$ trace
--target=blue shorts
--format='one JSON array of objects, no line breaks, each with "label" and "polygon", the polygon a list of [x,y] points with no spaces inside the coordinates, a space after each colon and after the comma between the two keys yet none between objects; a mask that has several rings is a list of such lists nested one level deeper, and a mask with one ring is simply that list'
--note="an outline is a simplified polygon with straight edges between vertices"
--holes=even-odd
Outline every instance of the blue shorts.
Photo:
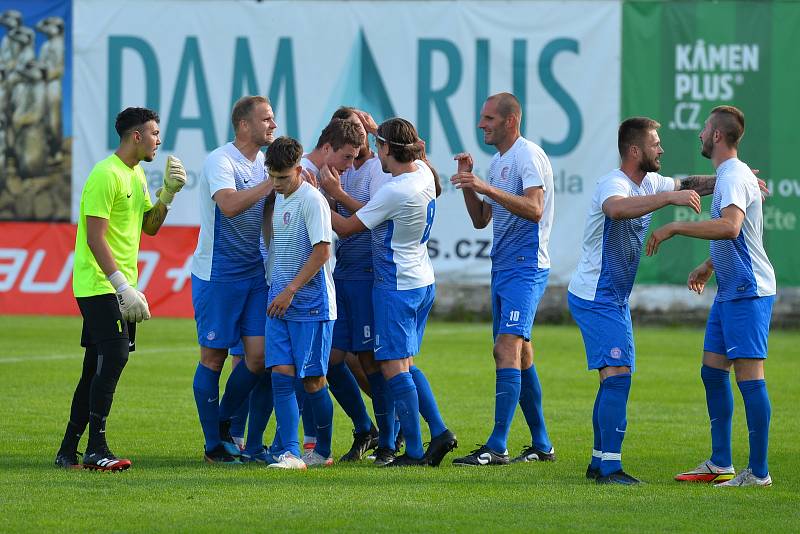
[{"label": "blue shorts", "polygon": [[373,305],[372,300],[373,280],[335,280],[337,316],[333,331],[333,348],[348,352],[364,352],[373,350]]},{"label": "blue shorts", "polygon": [[635,353],[629,304],[621,305],[613,303],[588,301],[580,298],[568,292],[568,303],[570,311],[582,334],[586,353],[588,369],[601,369],[608,366],[630,366],[632,373],[635,369]]},{"label": "blue shorts", "polygon": [[519,336],[528,342],[531,338],[531,333],[537,307],[547,285],[550,269],[523,268],[497,271],[493,271],[491,275],[491,292],[493,323],[493,337],[496,341],[498,334],[511,334]]},{"label": "blue shorts", "polygon": [[192,275],[192,301],[197,329],[198,343],[203,347],[227,349],[236,345],[245,336],[263,336],[266,318],[267,300],[267,286],[263,276],[257,276],[243,280],[230,282],[204,281]]},{"label": "blue shorts", "polygon": [[229,348],[229,356],[244,357],[244,354],[245,355],[243,343],[240,338],[240,341],[233,347]]},{"label": "blue shorts", "polygon": [[768,336],[774,298],[773,296],[746,298],[721,302],[715,301],[711,307],[707,323],[704,342],[704,351],[724,355],[729,359],[745,358],[754,359],[766,359],[767,355]]},{"label": "blue shorts", "polygon": [[375,360],[382,361],[408,358],[419,353],[428,315],[433,304],[435,296],[435,284],[424,287],[408,290],[396,290],[374,287],[373,292],[373,298],[375,329],[375,346],[374,350]]},{"label": "blue shorts", "polygon": [[323,376],[327,374],[333,327],[334,320],[322,321],[294,321],[277,318],[268,318],[266,322],[265,365],[269,368],[279,365],[293,365],[295,369],[295,374],[298,378]]}]

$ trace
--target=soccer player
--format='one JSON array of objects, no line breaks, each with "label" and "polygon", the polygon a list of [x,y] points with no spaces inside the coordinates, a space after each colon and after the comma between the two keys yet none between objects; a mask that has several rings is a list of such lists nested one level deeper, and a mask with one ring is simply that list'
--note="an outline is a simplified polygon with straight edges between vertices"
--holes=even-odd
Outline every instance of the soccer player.
[{"label": "soccer player", "polygon": [[[654,231],[647,243],[647,255],[654,255],[662,242],[676,235],[681,235],[710,240],[710,257],[689,274],[688,288],[701,294],[712,274],[716,272],[718,290],[707,321],[701,375],[706,391],[707,407],[711,425],[712,455],[693,470],[677,475],[675,480],[713,482],[720,486],[768,486],[772,484],[767,458],[771,407],[765,382],[764,361],[767,356],[768,334],[776,288],[775,275],[762,243],[763,221],[760,185],[753,172],[738,157],[738,146],[745,129],[744,114],[733,106],[719,106],[712,110],[699,136],[702,155],[712,161],[717,176],[711,207],[711,220],[695,222],[672,222]],[[731,366],[735,370],[736,381],[743,398],[749,434],[750,453],[748,467],[736,475],[732,464],[731,445],[733,399],[729,376]]]},{"label": "soccer player", "polygon": [[74,257],[73,291],[83,318],[81,345],[85,350],[82,374],[73,396],[69,421],[55,461],[56,466],[64,468],[81,467],[77,451],[78,442],[89,424],[89,439],[83,461],[84,468],[106,471],[124,470],[131,466],[130,460],[116,457],[109,449],[106,439],[106,420],[109,415],[117,383],[135,345],[136,324],[151,317],[145,296],[136,289],[138,276],[137,259],[141,234],[155,235],[164,221],[174,196],[186,184],[186,173],[180,161],[171,155],[168,159],[162,188],[158,192],[156,204],[151,203],[145,175],[140,161],[153,162],[160,142],[159,118],[156,112],[143,108],[128,108],[117,114],[115,127],[121,141],[116,151],[93,168],[82,190]]},{"label": "soccer player", "polygon": [[634,282],[644,240],[653,211],[668,205],[687,206],[700,213],[700,194],[708,194],[713,190],[714,176],[690,176],[683,180],[668,178],[658,174],[663,151],[657,131],[659,123],[646,117],[634,117],[621,122],[618,133],[618,147],[621,158],[620,167],[600,178],[591,202],[585,226],[582,255],[568,287],[568,302],[571,313],[582,332],[589,370],[598,369],[600,382],[593,410],[594,443],[591,462],[585,475],[599,483],[636,484],[639,480],[622,470],[621,449],[627,426],[626,409],[632,374],[635,368],[635,355],[631,319],[628,299]]},{"label": "soccer player", "polygon": [[[333,325],[336,318],[336,304],[330,263],[332,235],[329,204],[321,193],[302,178],[302,146],[294,139],[282,136],[271,146],[266,159],[267,168],[277,194],[272,219],[272,240],[271,253],[273,258],[266,330],[266,363],[272,370],[275,411],[282,450],[272,468],[299,469],[332,465],[331,449],[333,418],[333,406],[325,379],[327,371]],[[317,439],[315,448],[300,457],[297,437],[299,417],[294,377],[301,379],[316,422]]]},{"label": "soccer player", "polygon": [[540,147],[521,136],[520,128],[522,111],[519,101],[511,93],[499,93],[488,98],[484,104],[478,126],[484,131],[484,141],[498,149],[490,164],[487,183],[472,173],[473,161],[469,153],[457,154],[458,173],[450,179],[455,187],[462,190],[468,213],[475,228],[485,228],[493,219],[492,278],[491,285],[493,316],[494,357],[496,368],[495,422],[493,431],[486,444],[453,462],[457,466],[508,465],[507,439],[517,403],[521,406],[531,432],[532,442],[512,461],[519,462],[555,460],[555,453],[546,430],[541,401],[541,388],[533,361],[531,332],[537,306],[546,288],[550,265],[547,246],[553,219],[553,173],[548,157]]},{"label": "soccer player", "polygon": [[[272,185],[265,177],[263,148],[271,143],[276,125],[269,100],[260,96],[244,96],[233,106],[232,117],[235,139],[213,151],[206,159],[199,184],[201,224],[197,247],[192,258],[192,297],[201,357],[194,378],[193,390],[205,441],[205,461],[212,463],[238,463],[239,451],[229,434],[230,418],[246,399],[264,373],[264,333],[267,292],[263,259],[259,247],[266,202],[264,198],[272,193]],[[235,346],[241,338],[244,346],[245,364],[236,366],[228,380],[223,400],[219,402],[219,378],[229,348]],[[269,414],[259,410],[254,416],[266,418]],[[268,390],[258,388],[262,395],[268,395]],[[255,425],[263,428],[267,423],[263,421]],[[260,445],[260,437],[252,442]],[[263,451],[248,451],[256,455]]]},{"label": "soccer player", "polygon": [[[438,465],[447,453],[457,446],[456,437],[444,424],[427,380],[419,369],[412,370],[412,357],[419,353],[426,321],[435,296],[434,274],[426,245],[434,219],[436,189],[434,176],[427,164],[417,158],[420,152],[420,141],[413,125],[404,119],[394,118],[380,124],[376,134],[379,156],[383,172],[391,174],[393,178],[377,190],[366,205],[347,219],[336,213],[332,214],[334,229],[342,239],[368,229],[372,230],[374,276],[373,295],[374,327],[374,356],[387,383],[406,443],[406,453],[396,458],[386,466]],[[423,450],[419,420],[420,407],[424,402],[432,412],[422,414],[429,423],[432,438],[428,450]],[[421,389],[415,384],[423,382],[428,387]]]}]

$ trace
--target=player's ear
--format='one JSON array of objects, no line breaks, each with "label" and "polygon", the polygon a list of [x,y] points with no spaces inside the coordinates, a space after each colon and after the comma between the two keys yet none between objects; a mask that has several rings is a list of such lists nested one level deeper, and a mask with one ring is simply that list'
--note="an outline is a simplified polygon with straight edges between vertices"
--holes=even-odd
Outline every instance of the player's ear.
[{"label": "player's ear", "polygon": [[302,174],[303,166],[298,164],[295,168],[294,171],[295,169],[296,176],[298,176],[298,177]]}]

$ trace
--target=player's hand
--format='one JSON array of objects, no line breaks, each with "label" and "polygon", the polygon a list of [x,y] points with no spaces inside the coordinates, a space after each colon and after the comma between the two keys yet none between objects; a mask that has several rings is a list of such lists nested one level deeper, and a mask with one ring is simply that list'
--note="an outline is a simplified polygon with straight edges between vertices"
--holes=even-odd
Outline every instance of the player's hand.
[{"label": "player's hand", "polygon": [[180,159],[172,155],[168,156],[164,173],[163,186],[158,197],[162,203],[168,206],[172,203],[175,194],[181,190],[187,182],[187,175],[184,167]]},{"label": "player's hand", "polygon": [[451,182],[457,189],[466,189],[476,191],[474,192],[483,194],[486,190],[486,186],[485,182],[470,172],[463,172],[453,175],[450,180]]},{"label": "player's hand", "polygon": [[301,172],[301,178],[307,182],[315,188],[318,188],[317,178],[310,172],[307,169],[303,168]]},{"label": "player's hand", "polygon": [[764,179],[758,178],[758,174],[760,173],[760,169],[751,169],[751,172],[757,177],[757,181],[762,197],[762,201],[771,196],[771,192],[768,188]]},{"label": "player's hand", "polygon": [[692,208],[698,215],[702,210],[700,196],[695,190],[682,190],[678,191],[670,192],[672,205],[681,206],[686,206]]},{"label": "player's hand", "polygon": [[278,317],[284,317],[294,298],[294,293],[289,288],[285,288],[282,292],[277,295],[268,306],[267,313],[268,316],[273,318]]},{"label": "player's hand", "polygon": [[669,239],[675,235],[670,223],[663,226],[652,232],[646,244],[646,255],[649,256],[656,254],[661,243]]},{"label": "player's hand", "polygon": [[713,273],[713,269],[708,264],[708,262],[704,262],[692,271],[688,276],[687,285],[690,290],[702,295],[705,286]]},{"label": "player's hand", "polygon": [[457,173],[470,173],[473,171],[473,167],[474,163],[471,154],[464,152],[458,154],[454,156],[454,160],[458,161]]},{"label": "player's hand", "polygon": [[327,165],[324,165],[320,170],[318,181],[321,188],[332,197],[335,199],[337,196],[342,190],[340,178],[338,171],[334,168],[332,168]]},{"label": "player's hand", "polygon": [[360,110],[354,110],[355,114],[362,124],[367,133],[375,134],[378,130],[378,126],[374,119],[368,112]]},{"label": "player's hand", "polygon": [[117,271],[107,278],[115,289],[118,302],[123,319],[128,322],[140,322],[150,319],[151,316],[148,304],[143,294],[128,284],[126,277],[119,271]]}]

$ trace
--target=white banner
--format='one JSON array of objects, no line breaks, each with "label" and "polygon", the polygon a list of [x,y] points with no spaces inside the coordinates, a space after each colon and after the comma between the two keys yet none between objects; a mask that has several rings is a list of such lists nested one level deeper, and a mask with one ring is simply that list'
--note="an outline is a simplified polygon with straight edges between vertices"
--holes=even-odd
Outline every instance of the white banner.
[{"label": "white banner", "polygon": [[[74,125],[72,218],[77,218],[82,184],[94,164],[116,148],[118,139],[112,127],[116,113],[127,106],[147,106],[160,112],[163,145],[155,162],[144,165],[153,192],[160,183],[167,154],[174,153],[184,161],[192,178],[196,178],[208,152],[232,139],[229,109],[242,94],[266,94],[272,99],[280,135],[294,135],[308,148],[313,147],[322,128],[338,105],[350,105],[369,110],[378,122],[395,115],[411,119],[427,142],[430,157],[446,184],[437,209],[430,246],[439,281],[488,282],[491,229],[473,230],[460,193],[449,186],[449,176],[456,171],[452,156],[465,149],[475,156],[477,173],[483,176],[494,148],[482,145],[477,113],[486,95],[502,91],[514,92],[524,104],[524,136],[541,145],[551,157],[555,174],[556,214],[550,245],[553,283],[565,283],[577,263],[586,211],[596,178],[617,165],[616,137],[620,100],[621,7],[617,1],[555,2],[285,2],[143,1],[119,3],[102,0],[75,0]],[[196,191],[189,185],[177,198],[167,224],[199,225]]]}]

